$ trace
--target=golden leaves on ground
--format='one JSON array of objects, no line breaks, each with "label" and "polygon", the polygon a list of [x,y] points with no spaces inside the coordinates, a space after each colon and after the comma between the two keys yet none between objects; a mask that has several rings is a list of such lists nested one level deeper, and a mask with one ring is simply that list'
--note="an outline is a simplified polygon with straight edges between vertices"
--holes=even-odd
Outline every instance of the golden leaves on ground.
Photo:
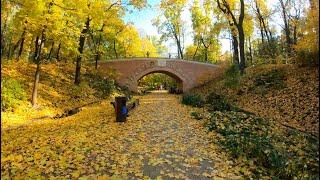
[{"label": "golden leaves on ground", "polygon": [[[315,134],[319,134],[319,97],[318,93],[319,89],[319,72],[317,68],[303,68],[292,65],[264,65],[262,66],[246,68],[246,74],[241,77],[241,81],[239,87],[233,88],[226,88],[223,81],[215,81],[195,90],[195,91],[203,94],[207,94],[212,91],[222,94],[228,97],[242,108],[263,117],[276,120],[280,122],[294,127],[301,130],[310,132]],[[285,74],[284,79],[285,88],[281,89],[265,89],[266,92],[261,94],[257,93],[249,89],[254,89],[257,87],[253,87],[253,80],[258,76],[262,74],[269,73],[274,70],[280,71]]]},{"label": "golden leaves on ground", "polygon": [[[88,107],[76,115],[59,120],[52,120],[15,129],[2,131],[2,139],[1,143],[2,149],[1,166],[2,170],[1,175],[4,180],[14,177],[37,179],[54,179],[58,177],[88,179],[164,179],[169,178],[192,179],[211,179],[215,177],[237,177],[240,168],[232,166],[237,163],[225,163],[231,161],[226,154],[214,144],[209,142],[214,138],[207,135],[199,121],[192,120],[189,116],[190,108],[179,104],[178,96],[162,94],[153,94],[141,97],[141,105],[130,113],[126,123],[116,123],[112,106],[106,101],[100,104]],[[155,103],[148,103],[152,99]]]}]

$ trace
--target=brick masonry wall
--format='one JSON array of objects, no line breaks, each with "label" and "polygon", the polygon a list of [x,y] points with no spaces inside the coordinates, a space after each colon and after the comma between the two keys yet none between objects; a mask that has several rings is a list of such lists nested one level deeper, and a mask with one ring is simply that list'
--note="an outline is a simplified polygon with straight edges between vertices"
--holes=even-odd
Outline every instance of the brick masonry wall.
[{"label": "brick masonry wall", "polygon": [[144,76],[148,74],[154,73],[158,72],[166,74],[177,80],[178,82],[182,82],[183,87],[183,91],[186,92],[192,88],[198,86],[211,79],[215,76],[216,72],[219,68],[219,66],[211,64],[175,59],[140,58],[138,59],[133,59],[113,60],[101,62],[99,63],[99,67],[101,71],[107,73],[112,70],[116,70],[118,73],[116,80],[117,83],[122,86],[127,86],[132,92],[137,92],[137,88],[138,80]]}]

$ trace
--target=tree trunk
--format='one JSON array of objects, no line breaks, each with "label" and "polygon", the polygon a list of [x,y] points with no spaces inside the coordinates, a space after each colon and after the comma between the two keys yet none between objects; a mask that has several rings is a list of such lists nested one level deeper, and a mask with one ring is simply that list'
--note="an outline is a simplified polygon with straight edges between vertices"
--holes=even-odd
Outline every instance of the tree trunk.
[{"label": "tree trunk", "polygon": [[[17,60],[18,58],[18,61],[21,56],[23,49],[25,38],[26,28],[24,28],[24,30],[21,36],[21,38],[18,42],[20,43],[19,52],[18,50]],[[18,43],[17,44],[19,47]],[[14,50],[15,52],[15,49]]]},{"label": "tree trunk", "polygon": [[38,85],[40,77],[41,67],[41,52],[42,46],[44,42],[45,37],[44,39],[45,27],[42,31],[41,40],[39,48],[38,53],[36,60],[37,66],[35,76],[33,88],[32,95],[32,100],[31,102],[33,107],[35,107],[37,103],[37,95]]},{"label": "tree trunk", "polygon": [[61,41],[58,46],[56,57],[57,60],[60,61],[60,55],[59,57],[61,46]]},{"label": "tree trunk", "polygon": [[[98,43],[98,44],[96,52],[95,61],[95,69],[99,68],[98,67],[98,62],[100,59],[100,47],[102,36],[100,32]],[[102,27],[101,31],[104,29]]]},{"label": "tree trunk", "polygon": [[24,43],[25,39],[25,37],[24,37],[21,39],[20,46],[17,59],[19,60],[22,54],[23,50]]},{"label": "tree trunk", "polygon": [[38,54],[39,44],[38,45],[39,37],[40,36],[37,36],[35,41],[35,45],[34,58],[33,57],[34,62],[36,62]]},{"label": "tree trunk", "polygon": [[118,59],[118,56],[116,48],[116,40],[114,39],[113,43],[113,47],[116,59]]},{"label": "tree trunk", "polygon": [[98,62],[100,59],[100,55],[98,52],[95,56],[95,68],[97,71],[98,67]]},{"label": "tree trunk", "polygon": [[297,45],[295,44],[297,44],[297,27],[298,26],[294,25],[293,30],[293,44]]},{"label": "tree trunk", "polygon": [[238,38],[237,36],[232,34],[232,38],[233,54],[233,62],[238,68],[239,66],[239,57],[238,42]]},{"label": "tree trunk", "polygon": [[239,69],[242,75],[244,73],[245,65],[245,58],[244,43],[244,33],[242,25],[241,27],[238,27],[239,35],[239,40],[240,56],[240,60]]},{"label": "tree trunk", "polygon": [[5,33],[3,32],[5,32],[7,28],[7,24],[9,13],[9,11],[7,11],[7,13],[5,17],[6,17],[4,20],[3,25],[3,29],[1,26],[1,57],[3,56],[5,48],[6,42],[4,38]]},{"label": "tree trunk", "polygon": [[74,83],[75,85],[79,85],[81,80],[80,79],[81,63],[82,57],[84,46],[85,40],[85,36],[86,34],[89,30],[90,23],[90,19],[88,18],[85,24],[85,28],[82,31],[80,35],[79,41],[79,45],[78,49],[79,55],[77,56],[76,65],[75,79]]},{"label": "tree trunk", "polygon": [[250,58],[251,64],[253,64],[253,57],[252,48],[251,39],[252,38],[248,37],[249,48]]},{"label": "tree trunk", "polygon": [[36,58],[39,59],[37,63],[37,66],[35,76],[33,87],[32,98],[32,106],[36,106],[37,100],[37,93],[38,85],[40,77],[40,73],[41,69],[40,64],[40,58]]},{"label": "tree trunk", "polygon": [[245,73],[244,72],[245,66],[245,36],[243,28],[244,12],[244,0],[240,0],[240,5],[241,5],[239,18],[239,22],[238,22],[236,27],[237,27],[239,35],[239,40],[240,56],[240,60],[239,69],[241,74]]},{"label": "tree trunk", "polygon": [[176,42],[178,43],[178,50],[180,55],[179,56],[181,59],[185,58],[183,57],[183,53],[182,48],[180,42],[181,41]]},{"label": "tree trunk", "polygon": [[[271,39],[268,33],[268,31],[265,23],[263,18],[261,17],[263,19],[261,19],[264,31],[265,31],[266,37],[269,44],[270,44]],[[270,33],[271,35],[271,32]]]},{"label": "tree trunk", "polygon": [[205,49],[205,62],[208,62],[208,49],[210,46],[210,44],[206,45],[202,37],[201,40],[201,41]]},{"label": "tree trunk", "polygon": [[262,43],[264,43],[264,34],[261,21],[259,18],[259,25],[261,37]]},{"label": "tree trunk", "polygon": [[9,58],[15,57],[14,56],[16,50],[19,46],[21,42],[21,39],[19,39],[16,44],[14,44],[12,52],[10,54]]},{"label": "tree trunk", "polygon": [[48,58],[50,61],[52,53],[54,45],[54,40],[51,45],[51,47],[50,51],[48,55]]},{"label": "tree trunk", "polygon": [[12,44],[10,41],[8,44],[7,56],[7,60],[9,60],[11,55],[11,52]]},{"label": "tree trunk", "polygon": [[291,55],[291,44],[290,29],[287,17],[286,8],[284,3],[283,0],[279,0],[280,2],[280,3],[282,10],[283,19],[285,27],[284,29],[286,38],[287,51],[289,56]]},{"label": "tree trunk", "polygon": [[179,58],[183,59],[183,54],[181,45],[180,40],[177,35],[178,34],[174,34],[174,35],[176,42],[178,50],[178,54]]},{"label": "tree trunk", "polygon": [[195,60],[195,57],[197,53],[199,46],[200,43],[198,41],[196,49],[193,55],[192,60]]}]

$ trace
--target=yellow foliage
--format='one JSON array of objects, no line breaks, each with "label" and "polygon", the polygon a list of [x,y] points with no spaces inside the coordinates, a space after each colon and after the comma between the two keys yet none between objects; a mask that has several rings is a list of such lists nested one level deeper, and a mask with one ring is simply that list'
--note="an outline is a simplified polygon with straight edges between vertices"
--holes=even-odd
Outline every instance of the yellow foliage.
[{"label": "yellow foliage", "polygon": [[[162,94],[157,94],[139,97],[141,104],[131,112],[126,122],[120,124],[115,122],[114,109],[108,100],[92,105],[75,115],[57,120],[41,121],[37,124],[30,124],[18,129],[2,129],[1,178],[19,178],[44,179],[48,178],[55,179],[65,178],[94,179],[143,179],[163,179],[168,177],[185,178],[195,175],[202,177],[215,177],[219,175],[211,170],[215,169],[224,174],[223,178],[238,174],[240,167],[233,167],[224,163],[230,159],[217,145],[210,143],[216,134],[211,133],[209,137],[204,130],[201,122],[193,120],[188,113],[194,109],[180,104],[178,96]],[[154,171],[155,167],[160,171]],[[153,100],[152,104],[148,103]],[[174,106],[175,110],[171,111]]]}]

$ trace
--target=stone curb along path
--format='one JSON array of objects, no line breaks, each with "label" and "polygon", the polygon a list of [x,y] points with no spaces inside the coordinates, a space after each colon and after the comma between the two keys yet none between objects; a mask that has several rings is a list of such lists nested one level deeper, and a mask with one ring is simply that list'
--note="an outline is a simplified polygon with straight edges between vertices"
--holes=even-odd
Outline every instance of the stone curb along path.
[{"label": "stone curb along path", "polygon": [[50,178],[55,179],[61,177],[67,178],[94,179],[195,179],[241,179],[238,168],[228,155],[215,144],[214,134],[206,132],[200,121],[190,118],[192,108],[179,104],[179,96],[164,94],[151,94],[140,97],[140,105],[137,109],[133,110],[125,123],[116,123],[112,105],[107,101],[87,107],[73,116],[67,117],[57,121],[53,121],[1,132],[2,138],[1,175],[2,179],[19,178],[31,179],[36,178],[45,179]]}]

